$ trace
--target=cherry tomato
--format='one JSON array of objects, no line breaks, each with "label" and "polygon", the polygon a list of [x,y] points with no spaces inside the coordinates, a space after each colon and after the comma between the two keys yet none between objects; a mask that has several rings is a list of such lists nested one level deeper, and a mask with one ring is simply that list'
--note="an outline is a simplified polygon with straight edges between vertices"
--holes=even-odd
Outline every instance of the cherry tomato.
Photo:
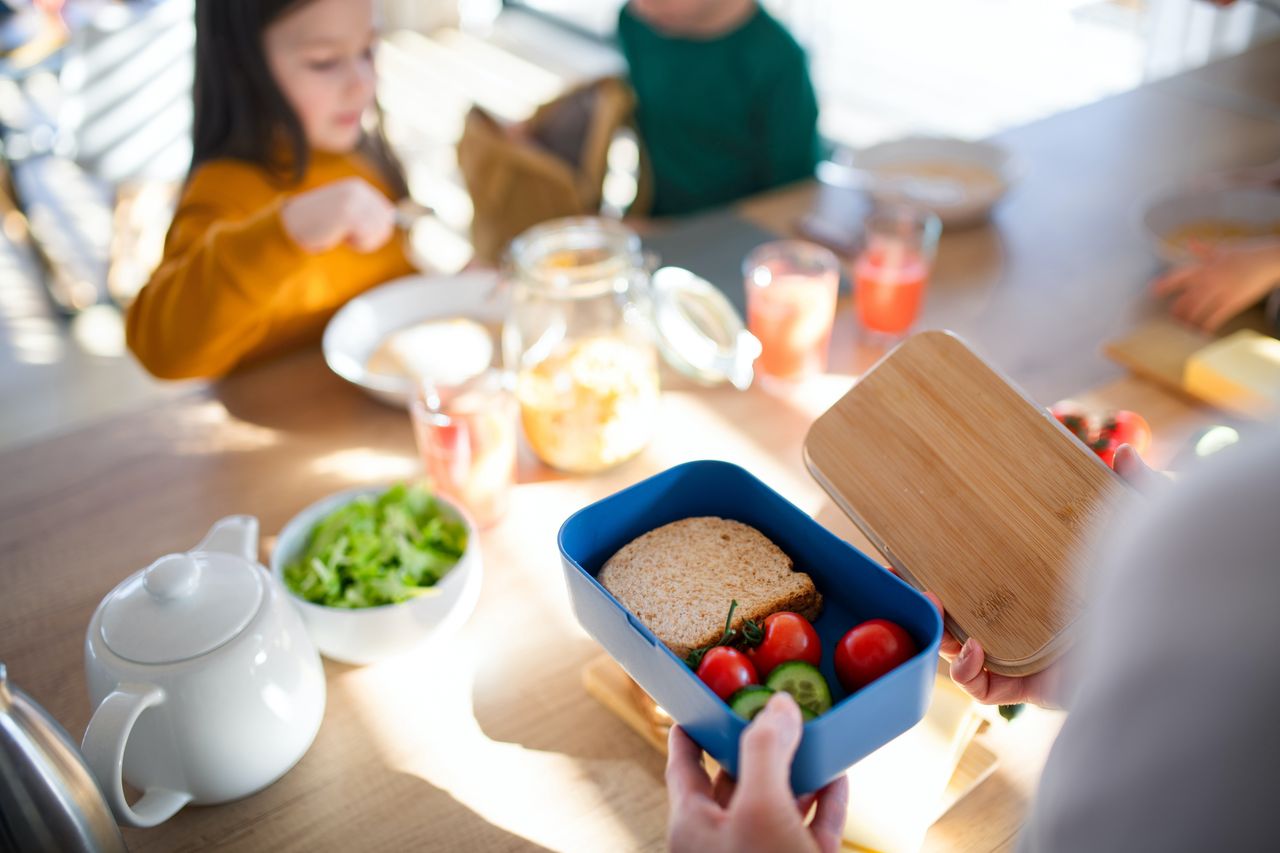
[{"label": "cherry tomato", "polygon": [[1050,407],[1050,411],[1057,420],[1086,444],[1090,444],[1095,438],[1096,426],[1093,418],[1084,408],[1069,400],[1063,400]]},{"label": "cherry tomato", "polygon": [[754,667],[746,655],[735,649],[725,646],[718,646],[709,650],[702,659],[696,673],[710,688],[719,697],[727,702],[731,696],[743,687],[760,683]]},{"label": "cherry tomato", "polygon": [[846,633],[836,646],[834,661],[837,677],[847,691],[853,692],[878,678],[909,659],[917,653],[918,647],[906,630],[889,620],[877,618],[859,624]]},{"label": "cherry tomato", "polygon": [[1096,454],[1109,466],[1114,467],[1115,454],[1121,444],[1108,436],[1104,435],[1090,445]]},{"label": "cherry tomato", "polygon": [[1146,420],[1138,413],[1127,410],[1115,410],[1104,419],[1100,431],[1100,437],[1109,437],[1117,444],[1130,444],[1141,455],[1151,446],[1152,431]]},{"label": "cherry tomato", "polygon": [[760,678],[767,678],[771,671],[782,663],[795,660],[801,660],[816,666],[820,664],[822,652],[818,634],[806,618],[794,612],[777,612],[766,617],[763,623],[763,640],[759,645],[748,649],[746,653]]}]

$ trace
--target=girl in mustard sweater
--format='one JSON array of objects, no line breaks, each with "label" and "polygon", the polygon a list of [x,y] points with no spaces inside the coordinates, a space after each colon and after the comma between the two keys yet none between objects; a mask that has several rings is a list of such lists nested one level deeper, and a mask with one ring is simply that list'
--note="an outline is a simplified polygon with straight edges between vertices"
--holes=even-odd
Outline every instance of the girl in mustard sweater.
[{"label": "girl in mustard sweater", "polygon": [[162,262],[127,314],[128,347],[151,373],[163,378],[218,377],[240,365],[317,338],[329,316],[347,300],[377,284],[413,271],[396,229],[394,201],[407,195],[404,180],[377,123],[372,52],[376,38],[374,0],[198,0],[192,167],[167,237]]}]

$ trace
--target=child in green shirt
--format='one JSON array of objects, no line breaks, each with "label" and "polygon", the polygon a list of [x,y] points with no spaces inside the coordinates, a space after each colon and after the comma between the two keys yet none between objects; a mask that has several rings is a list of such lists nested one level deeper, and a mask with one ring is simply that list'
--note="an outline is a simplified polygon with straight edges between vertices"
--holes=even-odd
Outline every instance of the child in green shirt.
[{"label": "child in green shirt", "polygon": [[632,0],[619,14],[618,37],[637,97],[637,121],[654,173],[653,215],[676,215],[725,204],[765,189],[812,176],[818,158],[817,103],[803,50],[780,24],[753,0]]}]

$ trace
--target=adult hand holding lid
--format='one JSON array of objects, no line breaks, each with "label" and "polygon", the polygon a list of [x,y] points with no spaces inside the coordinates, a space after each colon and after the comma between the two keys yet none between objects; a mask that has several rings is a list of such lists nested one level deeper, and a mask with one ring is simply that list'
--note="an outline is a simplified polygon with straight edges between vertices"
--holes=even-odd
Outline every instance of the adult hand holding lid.
[{"label": "adult hand holding lid", "polygon": [[889,353],[812,426],[805,443],[806,464],[815,478],[910,584],[937,594],[947,607],[947,628],[962,642],[971,635],[983,642],[988,668],[1001,674],[1022,675],[1042,670],[1070,645],[1073,626],[1085,606],[1079,566],[1089,564],[1090,529],[1105,517],[1126,486],[1095,454],[949,332],[924,332],[909,339]]}]

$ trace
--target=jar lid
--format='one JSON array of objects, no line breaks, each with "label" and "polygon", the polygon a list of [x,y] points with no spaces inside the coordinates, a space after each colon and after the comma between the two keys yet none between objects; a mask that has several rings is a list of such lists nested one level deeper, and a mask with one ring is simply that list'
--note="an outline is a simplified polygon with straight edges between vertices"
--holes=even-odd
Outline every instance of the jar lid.
[{"label": "jar lid", "polygon": [[117,656],[140,664],[165,664],[189,659],[216,649],[242,632],[260,609],[265,593],[261,572],[249,561],[231,554],[216,552],[191,552],[163,556],[116,588],[103,608],[100,629],[104,644]]},{"label": "jar lid", "polygon": [[750,386],[754,376],[753,363],[762,351],[761,343],[745,329],[742,319],[722,292],[704,279],[683,268],[663,266],[652,275],[653,319],[658,346],[667,362],[681,373],[701,382],[712,383],[729,382],[742,391]]}]

